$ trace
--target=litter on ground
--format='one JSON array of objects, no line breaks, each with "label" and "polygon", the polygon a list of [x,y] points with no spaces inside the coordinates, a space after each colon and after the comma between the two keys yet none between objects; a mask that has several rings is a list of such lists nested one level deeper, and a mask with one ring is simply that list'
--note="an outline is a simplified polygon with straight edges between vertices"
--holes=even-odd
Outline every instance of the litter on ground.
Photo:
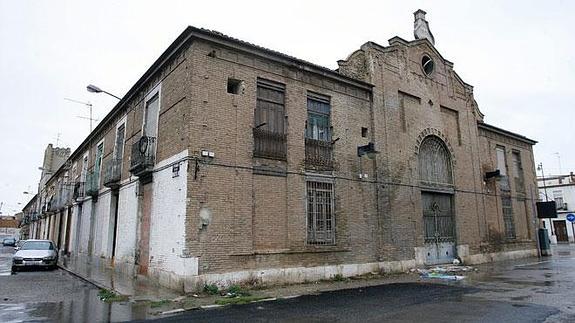
[{"label": "litter on ground", "polygon": [[431,268],[423,269],[417,269],[411,271],[417,271],[420,275],[421,278],[429,278],[451,280],[457,281],[463,279],[467,276],[459,275],[454,274],[456,273],[477,271],[477,269],[470,266],[454,265],[444,265],[442,266],[436,266]]}]

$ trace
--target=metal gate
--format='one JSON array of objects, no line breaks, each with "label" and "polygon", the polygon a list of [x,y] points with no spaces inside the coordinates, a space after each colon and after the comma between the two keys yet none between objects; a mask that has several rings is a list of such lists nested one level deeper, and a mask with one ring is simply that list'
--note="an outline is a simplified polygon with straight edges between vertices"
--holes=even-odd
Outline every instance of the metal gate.
[{"label": "metal gate", "polygon": [[451,194],[447,194],[427,192],[422,192],[422,206],[424,223],[425,243],[425,264],[434,264],[452,262],[456,255],[455,244],[455,231],[453,205]]}]

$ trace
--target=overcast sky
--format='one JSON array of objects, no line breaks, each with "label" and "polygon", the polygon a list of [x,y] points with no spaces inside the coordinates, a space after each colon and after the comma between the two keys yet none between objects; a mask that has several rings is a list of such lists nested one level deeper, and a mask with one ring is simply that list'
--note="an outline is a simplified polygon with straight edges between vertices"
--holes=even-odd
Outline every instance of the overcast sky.
[{"label": "overcast sky", "polygon": [[419,8],[425,10],[440,53],[454,64],[454,68],[464,81],[474,86],[475,97],[488,123],[525,135],[540,142],[535,146],[536,163],[543,162],[547,174],[559,172],[559,153],[562,173],[575,172],[573,105],[575,98],[575,47],[572,23],[575,1],[350,1],[141,1],[48,1],[0,0],[0,202],[4,202],[3,214],[19,210],[32,197],[22,192],[37,189],[44,149],[50,143],[75,149],[88,134],[89,121],[76,116],[88,117],[88,110],[84,105],[68,102],[64,98],[93,103],[95,118],[102,119],[117,101],[102,94],[89,93],[84,89],[89,82],[120,96],[124,94],[178,35],[189,25],[211,29],[333,69],[337,67],[336,60],[343,59],[368,40],[384,45],[394,36],[413,40],[413,12]]}]

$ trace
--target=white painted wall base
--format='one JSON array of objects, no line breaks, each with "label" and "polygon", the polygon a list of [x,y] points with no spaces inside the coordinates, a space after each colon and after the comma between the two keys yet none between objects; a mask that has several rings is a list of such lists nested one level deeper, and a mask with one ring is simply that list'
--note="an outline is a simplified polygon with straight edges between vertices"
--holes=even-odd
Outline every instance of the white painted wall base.
[{"label": "white painted wall base", "polygon": [[308,281],[316,281],[324,279],[330,279],[337,275],[344,277],[349,277],[367,274],[373,272],[382,273],[403,272],[415,267],[416,263],[414,259],[401,261],[379,262],[360,264],[350,264],[310,267],[279,268],[255,270],[243,271],[219,274],[207,274],[190,277],[186,277],[184,281],[184,292],[191,292],[201,290],[205,284],[214,284],[223,288],[231,285],[254,280],[262,283],[271,285],[293,283],[302,283]]},{"label": "white painted wall base", "polygon": [[[222,288],[235,284],[252,281],[257,281],[264,284],[274,285],[275,284],[302,283],[308,281],[316,281],[324,279],[330,279],[337,275],[344,277],[348,277],[357,276],[373,272],[382,273],[392,273],[405,272],[412,268],[422,266],[422,262],[415,259],[410,260],[379,262],[360,264],[350,264],[310,267],[278,268],[255,270],[242,271],[218,274],[207,274],[195,276],[188,276],[183,279],[185,292],[191,292],[201,290],[205,284],[215,284]],[[468,254],[468,247],[462,246],[463,260],[465,264],[478,264],[482,263],[515,259],[537,256],[537,250],[535,249],[508,251],[483,254],[465,255],[466,250]],[[165,287],[172,287],[162,283]]]}]

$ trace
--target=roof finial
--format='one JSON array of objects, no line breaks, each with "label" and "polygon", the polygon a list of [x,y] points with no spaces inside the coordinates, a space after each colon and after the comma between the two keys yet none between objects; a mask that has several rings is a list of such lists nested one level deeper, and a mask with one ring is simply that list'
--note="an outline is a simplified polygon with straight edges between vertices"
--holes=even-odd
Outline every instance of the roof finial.
[{"label": "roof finial", "polygon": [[415,39],[428,39],[434,46],[434,38],[429,28],[429,24],[425,19],[426,12],[420,9],[413,13],[415,17],[414,26],[414,33]]}]

